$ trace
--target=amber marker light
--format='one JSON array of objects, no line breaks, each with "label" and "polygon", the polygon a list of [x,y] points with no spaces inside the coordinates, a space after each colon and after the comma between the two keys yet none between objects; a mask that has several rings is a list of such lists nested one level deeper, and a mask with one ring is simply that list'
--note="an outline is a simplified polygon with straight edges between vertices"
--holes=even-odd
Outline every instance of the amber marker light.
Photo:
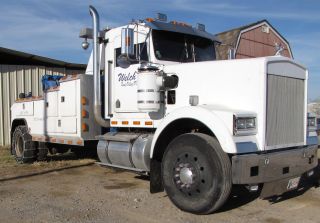
[{"label": "amber marker light", "polygon": [[84,132],[88,131],[88,125],[84,123],[82,123],[82,131]]},{"label": "amber marker light", "polygon": [[86,105],[87,104],[87,100],[86,97],[82,96],[81,99],[81,103],[82,105]]},{"label": "amber marker light", "polygon": [[146,18],[145,20],[148,22],[154,22],[154,19],[152,18]]},{"label": "amber marker light", "polygon": [[153,125],[153,122],[151,121],[147,121],[146,120],[145,125],[149,126]]},{"label": "amber marker light", "polygon": [[86,110],[82,110],[81,115],[82,113],[82,118],[86,118],[88,116],[88,112]]}]

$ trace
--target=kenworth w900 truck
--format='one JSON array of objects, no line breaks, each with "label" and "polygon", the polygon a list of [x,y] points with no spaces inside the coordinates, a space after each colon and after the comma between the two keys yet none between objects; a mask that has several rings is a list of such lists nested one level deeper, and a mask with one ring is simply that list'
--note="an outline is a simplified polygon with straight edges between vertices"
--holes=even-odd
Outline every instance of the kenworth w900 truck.
[{"label": "kenworth w900 truck", "polygon": [[88,39],[93,39],[93,49],[86,73],[63,77],[58,81],[57,86],[46,89],[43,96],[20,98],[12,107],[12,153],[19,162],[30,162],[44,157],[49,149],[71,148],[75,151],[82,148],[95,147],[102,165],[136,171],[150,176],[150,191],[153,193],[165,190],[172,202],[179,208],[185,211],[200,214],[210,213],[220,208],[228,198],[233,185],[247,185],[252,191],[262,187],[261,196],[265,197],[281,194],[297,187],[302,174],[311,173],[318,162],[316,155],[317,146],[310,134],[313,126],[308,126],[307,107],[307,87],[308,73],[307,69],[293,60],[281,56],[215,61],[215,46],[220,43],[219,39],[207,32],[204,25],[198,24],[196,28],[178,21],[167,22],[165,15],[159,14],[156,19],[135,20],[125,26],[103,30],[99,29],[99,16],[95,8],[90,5],[90,13],[93,19],[93,27],[81,30],[80,37],[84,38],[83,48],[88,48]]}]

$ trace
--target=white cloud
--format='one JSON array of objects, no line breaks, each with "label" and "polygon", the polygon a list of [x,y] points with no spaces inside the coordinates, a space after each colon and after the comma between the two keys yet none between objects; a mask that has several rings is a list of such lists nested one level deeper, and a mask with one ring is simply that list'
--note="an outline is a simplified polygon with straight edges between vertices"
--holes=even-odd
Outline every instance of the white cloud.
[{"label": "white cloud", "polygon": [[[82,54],[85,58],[77,62],[85,62],[89,52],[84,52],[81,48],[81,39],[78,38],[79,32],[82,27],[91,26],[91,18],[88,9],[88,4],[84,1],[79,1],[77,5],[72,1],[51,1],[45,0],[39,1],[31,0],[24,4],[4,4],[0,9],[0,28],[1,32],[0,39],[0,46],[42,55],[50,57],[56,57],[53,55],[60,55],[58,59],[64,59],[63,50],[70,58],[70,54]],[[103,24],[114,26],[119,24],[109,21],[108,22],[102,17],[101,22],[103,28]],[[117,7],[117,4],[112,4],[112,8]]]},{"label": "white cloud", "polygon": [[[247,7],[237,1],[235,2],[224,3],[220,3],[215,1],[207,1],[185,0],[172,0],[172,6],[178,10],[208,14],[209,15],[218,15],[230,17],[253,18],[266,18],[294,20],[300,20],[313,21],[318,22],[320,19],[320,15],[318,11],[313,12],[299,11],[292,11],[288,12],[286,7],[277,7],[274,9],[269,8],[271,7],[267,7],[264,10],[263,7],[259,7],[249,6],[249,3]],[[257,6],[257,3],[253,5]]]},{"label": "white cloud", "polygon": [[311,67],[316,70],[320,71],[320,62],[319,64],[320,58],[320,46],[319,42],[320,36],[320,32],[305,32],[305,33],[293,35],[289,36],[290,43],[294,53],[295,59],[296,59],[302,62],[309,67]]},{"label": "white cloud", "polygon": [[[89,4],[94,5],[99,11],[101,22],[101,27],[109,26],[114,27],[126,23],[132,18],[143,18],[154,15],[155,12],[164,12],[169,14],[170,18],[176,19],[180,19],[188,17],[191,21],[197,17],[221,17],[221,21],[225,21],[229,18],[235,19],[236,17],[240,21],[254,20],[264,18],[293,22],[298,21],[302,24],[307,23],[312,24],[320,21],[320,14],[315,11],[307,11],[303,10],[299,11],[296,7],[289,10],[285,7],[271,6],[272,1],[267,2],[265,7],[260,7],[257,3],[253,4],[242,4],[237,1],[226,1],[222,2],[203,0],[199,1],[193,0],[166,0],[158,1],[136,0],[91,0],[89,1],[77,0],[68,1],[64,0],[20,0],[19,2],[13,1],[9,1],[1,4],[0,11],[0,46],[28,52],[64,60],[73,60],[70,62],[79,62],[86,63],[89,51],[86,52],[81,49],[81,41],[78,37],[79,32],[82,27],[91,26],[91,18],[88,11]],[[320,85],[320,53],[319,55],[320,46],[319,42],[320,36],[320,32],[312,32],[305,29],[301,34],[291,35],[286,35],[292,47],[295,58],[307,66],[310,70],[310,95],[314,98],[320,95],[317,91]],[[210,26],[213,27],[220,21],[206,19]],[[218,32],[224,30],[215,30]]]},{"label": "white cloud", "polygon": [[320,32],[306,32],[301,34],[291,35],[289,38],[294,55],[296,60],[306,66],[309,71],[309,92],[308,90],[310,100],[320,97],[320,62],[319,64],[320,58],[320,46],[319,42],[320,36]]}]

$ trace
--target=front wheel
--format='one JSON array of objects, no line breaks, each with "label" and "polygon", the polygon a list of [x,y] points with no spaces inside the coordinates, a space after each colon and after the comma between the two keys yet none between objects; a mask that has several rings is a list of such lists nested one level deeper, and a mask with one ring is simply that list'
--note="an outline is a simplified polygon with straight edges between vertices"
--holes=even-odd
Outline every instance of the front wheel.
[{"label": "front wheel", "polygon": [[176,138],[169,144],[164,156],[162,164],[163,181],[164,187],[171,201],[181,210],[197,214],[207,214],[215,211],[223,205],[228,198],[232,188],[231,171],[231,165],[229,157],[223,151],[218,141],[211,136],[199,133],[191,133],[181,135]]}]

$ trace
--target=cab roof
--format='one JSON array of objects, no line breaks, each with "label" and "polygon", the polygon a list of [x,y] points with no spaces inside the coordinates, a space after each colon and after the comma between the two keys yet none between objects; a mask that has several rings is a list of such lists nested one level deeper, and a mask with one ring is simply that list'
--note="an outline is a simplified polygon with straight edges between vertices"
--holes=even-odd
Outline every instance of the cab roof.
[{"label": "cab roof", "polygon": [[151,28],[151,29],[158,30],[174,32],[186,34],[196,36],[202,37],[217,42],[221,42],[218,37],[205,31],[200,30],[188,25],[184,24],[185,23],[169,22],[164,22],[158,21],[154,20],[156,21],[145,21],[145,24]]}]

